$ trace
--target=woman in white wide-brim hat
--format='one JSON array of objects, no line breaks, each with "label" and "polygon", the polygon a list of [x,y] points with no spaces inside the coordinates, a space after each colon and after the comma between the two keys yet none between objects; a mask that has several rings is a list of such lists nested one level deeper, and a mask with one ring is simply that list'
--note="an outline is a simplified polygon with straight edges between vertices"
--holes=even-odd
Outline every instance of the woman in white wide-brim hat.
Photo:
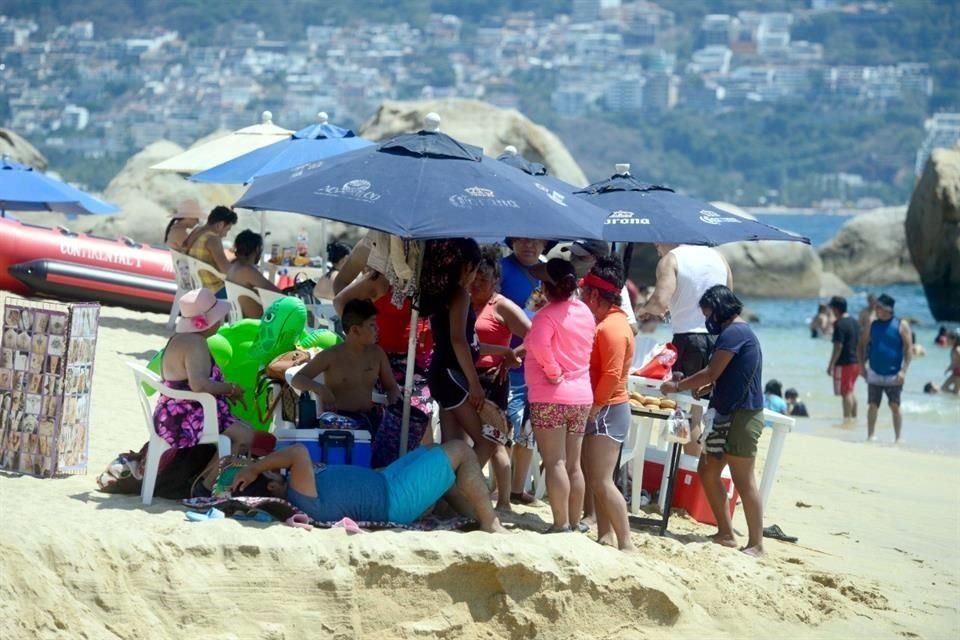
[{"label": "woman in white wide-brim hat", "polygon": [[[165,384],[173,388],[211,394],[216,398],[219,433],[229,436],[234,451],[243,446],[249,447],[254,436],[252,428],[233,417],[230,412],[230,402],[242,401],[244,389],[236,384],[225,382],[221,371],[214,361],[207,345],[207,339],[216,333],[230,309],[228,302],[217,299],[208,289],[202,288],[187,292],[180,298],[180,314],[175,333],[164,350],[161,362],[161,375]],[[196,401],[171,398],[161,395],[155,408],[154,421],[156,433],[174,448],[188,448],[198,444],[204,425],[202,406]]]}]

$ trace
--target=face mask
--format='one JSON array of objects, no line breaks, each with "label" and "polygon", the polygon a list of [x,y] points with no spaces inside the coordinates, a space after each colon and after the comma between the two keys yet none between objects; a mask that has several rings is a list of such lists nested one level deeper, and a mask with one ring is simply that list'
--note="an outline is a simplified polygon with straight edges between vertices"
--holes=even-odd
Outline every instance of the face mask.
[{"label": "face mask", "polygon": [[710,314],[712,315],[705,320],[705,326],[707,330],[708,334],[715,335],[720,335],[722,328],[722,323],[718,322],[715,318],[715,314]]}]

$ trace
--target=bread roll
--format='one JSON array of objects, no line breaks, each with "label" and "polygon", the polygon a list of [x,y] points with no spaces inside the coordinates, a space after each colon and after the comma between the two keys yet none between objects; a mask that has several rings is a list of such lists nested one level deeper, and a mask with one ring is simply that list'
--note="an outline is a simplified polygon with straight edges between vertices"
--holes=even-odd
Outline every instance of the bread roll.
[{"label": "bread roll", "polygon": [[676,401],[666,398],[662,398],[660,402],[660,407],[666,409],[673,409],[677,407]]}]

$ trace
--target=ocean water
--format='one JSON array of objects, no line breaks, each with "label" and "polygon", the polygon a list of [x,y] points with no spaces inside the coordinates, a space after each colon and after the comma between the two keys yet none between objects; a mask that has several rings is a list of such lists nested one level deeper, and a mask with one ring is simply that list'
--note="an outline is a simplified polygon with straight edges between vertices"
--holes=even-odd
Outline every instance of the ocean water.
[{"label": "ocean water", "polygon": [[[754,325],[764,351],[763,380],[778,379],[785,388],[795,387],[812,415],[809,419],[798,418],[796,431],[851,441],[863,441],[866,437],[866,385],[861,377],[855,391],[859,402],[859,424],[852,430],[838,428],[842,415],[839,398],[833,396],[832,379],[825,374],[832,347],[829,340],[811,338],[807,324],[816,311],[819,299],[774,299],[744,298],[744,305],[760,319]],[[941,394],[930,396],[921,392],[925,383],[932,382],[939,387],[946,377],[944,370],[949,363],[949,350],[934,345],[937,326],[930,312],[921,286],[917,285],[855,286],[856,295],[848,301],[851,314],[856,315],[865,306],[867,292],[886,292],[895,298],[898,316],[915,318],[917,342],[927,350],[927,356],[912,359],[902,397],[904,447],[954,455],[960,454],[960,397]],[[757,219],[808,236],[815,247],[832,238],[849,217],[837,215],[809,215],[759,214]],[[889,411],[884,404],[880,409],[877,425],[879,446],[893,442],[893,430]],[[659,327],[656,336],[666,341],[670,337],[667,327]]]}]

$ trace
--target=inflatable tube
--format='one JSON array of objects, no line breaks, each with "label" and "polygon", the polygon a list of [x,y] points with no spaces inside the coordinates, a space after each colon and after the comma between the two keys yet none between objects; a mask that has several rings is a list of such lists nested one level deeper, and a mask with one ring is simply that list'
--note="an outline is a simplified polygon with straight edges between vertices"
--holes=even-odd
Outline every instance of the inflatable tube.
[{"label": "inflatable tube", "polygon": [[[276,357],[295,348],[308,338],[313,341],[334,344],[338,339],[336,335],[328,336],[326,332],[305,332],[307,313],[304,303],[298,298],[287,296],[272,303],[265,311],[262,319],[245,319],[233,324],[222,326],[217,333],[207,339],[208,347],[215,362],[221,370],[225,381],[239,384],[244,390],[244,402],[231,405],[231,414],[259,431],[268,431],[272,423],[272,416],[266,416],[265,420],[260,420],[260,414],[266,411],[271,398],[269,392],[257,394],[258,373]],[[148,364],[149,369],[161,376],[162,350]]]},{"label": "inflatable tube", "polygon": [[63,228],[49,228],[0,218],[0,288],[23,295],[40,294],[71,300],[93,301],[140,310],[169,312],[176,290],[173,268],[169,252],[127,239],[111,239],[73,232]]}]

